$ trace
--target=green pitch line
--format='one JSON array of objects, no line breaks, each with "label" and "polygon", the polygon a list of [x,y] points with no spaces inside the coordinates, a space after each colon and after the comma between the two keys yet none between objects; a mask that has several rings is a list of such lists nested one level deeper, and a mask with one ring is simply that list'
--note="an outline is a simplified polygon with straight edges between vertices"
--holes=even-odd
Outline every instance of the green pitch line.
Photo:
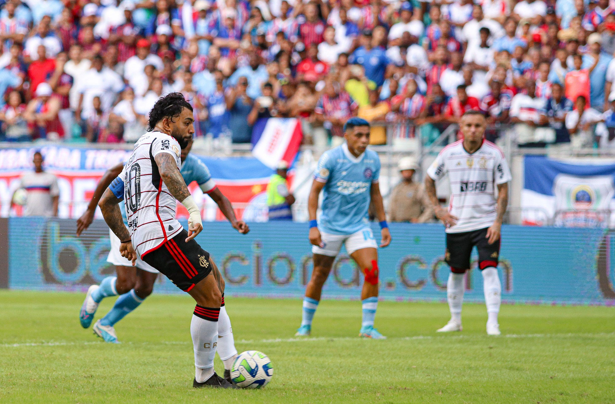
[{"label": "green pitch line", "polygon": [[[301,304],[300,300],[226,299],[239,351],[253,349],[262,351],[270,357],[275,369],[273,380],[263,391],[205,391],[192,389],[193,357],[189,328],[194,302],[187,296],[153,296],[116,326],[120,345],[105,344],[79,325],[78,314],[84,297],[79,294],[2,291],[0,295],[0,403],[201,403],[205,402],[260,403],[556,403],[615,403],[613,384],[615,377],[615,308],[604,307],[503,306],[500,318],[502,337],[488,337],[485,333],[486,314],[484,304],[464,305],[462,333],[442,335],[435,333],[449,318],[447,304],[380,302],[375,326],[390,339],[383,342],[357,339],[361,318],[360,302],[324,301],[319,307],[313,325],[313,337],[307,340],[295,338],[294,333],[300,322]],[[99,310],[98,319],[110,309],[114,299],[106,299]],[[222,364],[216,358],[216,367],[221,374]]]}]

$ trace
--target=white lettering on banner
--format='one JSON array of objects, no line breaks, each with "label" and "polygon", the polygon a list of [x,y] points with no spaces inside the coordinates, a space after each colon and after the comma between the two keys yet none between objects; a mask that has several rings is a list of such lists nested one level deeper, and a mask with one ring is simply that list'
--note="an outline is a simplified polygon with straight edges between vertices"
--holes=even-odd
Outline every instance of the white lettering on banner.
[{"label": "white lettering on banner", "polygon": [[12,195],[18,185],[19,177],[17,175],[10,177],[0,178],[0,217],[5,217],[9,216]]},{"label": "white lettering on banner", "polygon": [[98,181],[94,179],[88,178],[87,179],[75,178],[73,181],[73,198],[72,203],[73,201],[72,217],[80,217],[86,209],[89,202],[92,196],[97,185]]},{"label": "white lettering on banner", "polygon": [[348,195],[365,193],[370,184],[365,182],[357,182],[345,181],[341,180],[337,182],[338,189],[340,193]]},{"label": "white lettering on banner", "polygon": [[130,153],[129,151],[119,150],[87,150],[86,152],[85,169],[91,170],[94,169],[108,169],[120,163],[125,161],[128,157]]},{"label": "white lettering on banner", "polygon": [[271,141],[269,142],[268,153],[273,153],[274,151],[278,146],[279,141],[281,136],[283,135],[282,130],[281,128],[277,127],[276,127],[273,134]]},{"label": "white lettering on banner", "polygon": [[30,154],[27,149],[22,149],[18,150],[12,149],[6,149],[4,150],[0,150],[0,169],[13,169],[29,167],[32,165]]}]

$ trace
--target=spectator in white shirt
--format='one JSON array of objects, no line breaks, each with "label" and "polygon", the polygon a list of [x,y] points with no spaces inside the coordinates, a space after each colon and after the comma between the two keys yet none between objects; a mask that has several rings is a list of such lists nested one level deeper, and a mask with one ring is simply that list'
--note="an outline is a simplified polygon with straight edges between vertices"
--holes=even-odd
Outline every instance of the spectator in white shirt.
[{"label": "spectator in white shirt", "polygon": [[124,77],[133,88],[133,83],[138,84],[139,79],[143,80],[145,66],[150,64],[154,66],[158,71],[162,71],[164,67],[163,62],[159,56],[150,53],[150,42],[146,39],[140,39],[137,43],[136,55],[129,58],[126,62],[124,68]]},{"label": "spectator in white shirt", "polygon": [[480,38],[478,42],[470,42],[464,57],[464,63],[470,66],[474,71],[473,81],[485,81],[487,73],[493,64],[494,62],[494,54],[495,52],[488,44],[490,37],[490,30],[487,26],[480,28]]},{"label": "spectator in white shirt", "polygon": [[461,53],[457,52],[453,52],[450,59],[451,61],[451,68],[445,70],[442,74],[439,82],[442,88],[446,94],[450,97],[455,97],[457,93],[457,87],[465,82],[464,81],[462,69],[463,61]]},{"label": "spectator in white shirt", "polygon": [[544,147],[546,144],[536,137],[536,127],[546,120],[544,113],[545,107],[545,100],[535,96],[535,83],[532,79],[525,82],[526,93],[519,93],[513,97],[510,110],[511,123],[515,124],[515,132],[517,136],[517,142],[520,147]]},{"label": "spectator in white shirt", "polygon": [[62,50],[62,46],[59,40],[50,30],[50,22],[51,20],[49,16],[44,16],[39,24],[37,28],[37,33],[25,41],[24,54],[32,61],[38,60],[38,48],[41,44],[45,46],[47,58],[55,58],[58,53]]},{"label": "spectator in white shirt", "polygon": [[466,23],[463,28],[461,37],[467,42],[468,47],[475,46],[481,43],[480,30],[483,28],[488,28],[491,35],[489,39],[489,46],[494,39],[498,39],[506,34],[503,28],[497,21],[484,18],[484,14],[481,5],[475,4],[473,8],[472,20]]},{"label": "spectator in white shirt", "polygon": [[119,75],[104,65],[102,57],[98,54],[94,56],[92,63],[92,68],[85,73],[78,89],[79,95],[79,100],[76,112],[76,120],[85,119],[94,110],[92,102],[95,96],[99,96],[101,100],[101,107],[104,112],[109,112],[117,96],[124,89],[124,83]]},{"label": "spectator in white shirt", "polygon": [[400,17],[401,21],[392,26],[389,32],[388,39],[391,45],[394,46],[398,45],[403,33],[408,31],[412,36],[420,37],[423,35],[425,27],[422,21],[418,19],[412,19],[412,5],[408,2],[403,2],[400,9]]},{"label": "spectator in white shirt", "polygon": [[[517,20],[524,19],[530,19],[534,20],[538,17],[546,17],[547,8],[546,4],[540,0],[525,0],[516,4],[513,10],[513,15]],[[531,22],[535,24],[535,20]]]},{"label": "spectator in white shirt", "polygon": [[81,44],[75,43],[70,47],[69,56],[70,60],[64,65],[64,72],[73,77],[73,85],[69,93],[69,100],[71,109],[76,110],[79,102],[79,93],[78,91],[81,86],[82,81],[85,74],[91,67],[91,61],[87,59],[83,58],[83,54]]},{"label": "spectator in white shirt", "polygon": [[126,143],[135,143],[146,130],[147,124],[147,116],[139,114],[135,109],[135,95],[133,89],[129,87],[126,87],[122,94],[122,99],[113,109],[109,118],[110,122],[114,121],[123,126],[123,138]]},{"label": "spectator in white shirt", "polygon": [[571,145],[573,149],[585,148],[589,148],[593,147],[594,141],[594,133],[595,125],[604,121],[603,114],[592,108],[587,108],[587,99],[583,96],[578,96],[575,102],[575,109],[567,114],[565,123],[571,138]]},{"label": "spectator in white shirt", "polygon": [[335,28],[332,26],[328,26],[324,32],[324,41],[318,45],[318,59],[332,66],[337,60],[340,54],[349,51],[347,44],[340,44],[335,41]]}]

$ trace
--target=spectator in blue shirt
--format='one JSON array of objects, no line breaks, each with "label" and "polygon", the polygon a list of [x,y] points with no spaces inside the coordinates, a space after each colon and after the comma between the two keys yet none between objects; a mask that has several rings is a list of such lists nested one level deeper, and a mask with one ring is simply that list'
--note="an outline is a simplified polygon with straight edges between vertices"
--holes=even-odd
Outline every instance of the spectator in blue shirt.
[{"label": "spectator in blue shirt", "polygon": [[503,37],[496,40],[493,45],[493,49],[498,52],[505,50],[512,54],[517,46],[521,46],[523,49],[527,48],[527,43],[518,37],[516,37],[517,23],[512,17],[508,17],[505,22],[505,27],[506,35]]},{"label": "spectator in blue shirt", "polygon": [[549,122],[550,127],[555,130],[556,138],[554,143],[570,143],[570,135],[568,130],[565,125],[566,115],[573,110],[574,105],[573,105],[572,101],[565,97],[562,85],[558,83],[554,83],[552,86],[552,94],[550,98],[548,98],[545,107],[545,115]]},{"label": "spectator in blue shirt", "polygon": [[[5,95],[8,88],[14,88],[22,84],[22,79],[18,76],[14,74],[9,70],[4,68],[0,70],[0,94]],[[5,106],[5,98],[3,95],[0,99],[0,109]]]},{"label": "spectator in blue shirt", "polygon": [[245,66],[237,69],[229,79],[228,84],[231,86],[236,86],[240,78],[244,77],[248,79],[249,86],[247,90],[247,94],[250,98],[255,99],[261,95],[261,90],[262,84],[268,80],[269,76],[266,65],[261,64],[261,57],[254,51],[250,56],[249,66]]},{"label": "spectator in blue shirt", "polygon": [[364,30],[361,40],[362,45],[352,54],[349,60],[350,64],[358,64],[364,67],[366,77],[371,81],[375,82],[379,88],[383,85],[386,71],[389,61],[386,55],[386,50],[380,45],[373,47],[372,34],[372,30]]},{"label": "spectator in blue shirt", "polygon": [[599,111],[603,111],[610,108],[607,98],[608,94],[605,95],[606,77],[607,69],[612,57],[602,52],[601,45],[602,36],[598,33],[592,33],[588,39],[589,53],[583,57],[583,68],[589,69],[595,62],[598,57],[598,63],[590,73],[590,103],[591,107]]}]

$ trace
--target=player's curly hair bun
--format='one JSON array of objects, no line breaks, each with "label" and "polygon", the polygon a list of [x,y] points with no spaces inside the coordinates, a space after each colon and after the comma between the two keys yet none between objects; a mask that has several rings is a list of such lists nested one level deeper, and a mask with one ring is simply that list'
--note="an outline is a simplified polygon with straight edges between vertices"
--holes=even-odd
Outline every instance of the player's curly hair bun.
[{"label": "player's curly hair bun", "polygon": [[182,94],[178,92],[174,92],[160,98],[154,106],[149,115],[149,122],[148,131],[153,131],[158,122],[168,117],[175,117],[179,116],[184,108],[186,108],[193,112],[192,106],[187,102]]}]

